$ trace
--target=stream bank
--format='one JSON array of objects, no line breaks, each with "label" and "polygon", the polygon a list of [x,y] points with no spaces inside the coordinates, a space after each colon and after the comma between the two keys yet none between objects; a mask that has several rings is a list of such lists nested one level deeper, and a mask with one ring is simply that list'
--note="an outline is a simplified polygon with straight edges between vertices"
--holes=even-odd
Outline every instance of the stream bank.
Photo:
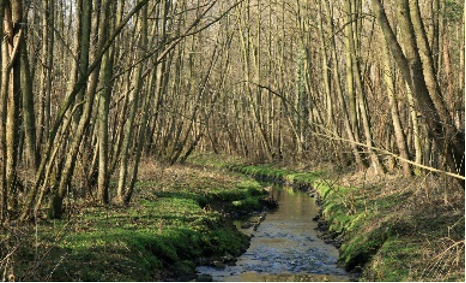
[{"label": "stream bank", "polygon": [[[218,161],[215,166],[195,166],[177,165],[168,168],[149,160],[142,163],[134,201],[129,207],[101,206],[91,203],[78,203],[69,198],[65,201],[67,209],[75,211],[72,218],[51,221],[44,218],[28,225],[12,223],[2,229],[0,235],[0,252],[10,255],[6,264],[11,264],[16,281],[163,281],[178,275],[177,281],[194,279],[196,266],[216,262],[229,263],[249,246],[249,238],[224,220],[240,216],[243,211],[253,211],[262,206],[260,200],[265,197],[261,184],[245,174],[311,188],[319,195],[322,206],[322,216],[327,223],[329,234],[328,238],[341,243],[340,261],[349,269],[362,268],[362,281],[464,281],[464,190],[443,192],[456,189],[442,186],[442,180],[434,176],[404,180],[396,176],[386,176],[378,180],[361,182],[361,176],[353,175],[333,181],[323,171],[310,173],[271,165],[249,166],[228,164]],[[294,280],[293,275],[282,275],[281,281]],[[229,172],[233,169],[242,173]]]},{"label": "stream bank", "polygon": [[331,177],[323,172],[310,172],[295,170],[273,165],[260,165],[222,164],[225,168],[261,179],[273,180],[299,187],[307,187],[315,193],[322,208],[320,216],[316,218],[320,230],[324,231],[323,239],[340,247],[340,262],[349,270],[362,271],[361,281],[465,281],[465,262],[464,189],[453,187],[444,187],[446,181],[438,176],[428,176],[404,178],[398,175],[387,175],[382,177],[368,176],[363,172]]},{"label": "stream bank", "polygon": [[20,281],[182,281],[195,280],[195,267],[199,265],[231,261],[245,251],[249,245],[249,237],[238,231],[228,219],[239,217],[262,208],[262,201],[267,195],[259,183],[251,178],[220,169],[204,170],[198,167],[183,165],[167,167],[147,160],[140,168],[140,179],[137,185],[134,200],[129,207],[113,206],[101,206],[90,203],[73,203],[71,198],[66,200],[68,209],[74,209],[73,218],[58,220],[39,219],[37,225],[12,225],[6,230],[0,230],[0,251],[9,253],[15,280]]},{"label": "stream bank", "polygon": [[319,213],[319,207],[307,192],[285,186],[269,184],[267,189],[270,193],[270,197],[278,202],[278,208],[250,219],[236,221],[236,225],[239,230],[251,237],[251,243],[246,253],[242,254],[233,265],[217,266],[202,266],[197,268],[201,278],[206,278],[206,275],[211,276],[213,281],[225,281],[232,282],[245,281],[249,282],[274,281],[293,281],[297,282],[310,281],[354,281],[353,274],[349,274],[337,264],[338,258],[338,250],[320,239],[316,230],[318,224],[311,219]]}]

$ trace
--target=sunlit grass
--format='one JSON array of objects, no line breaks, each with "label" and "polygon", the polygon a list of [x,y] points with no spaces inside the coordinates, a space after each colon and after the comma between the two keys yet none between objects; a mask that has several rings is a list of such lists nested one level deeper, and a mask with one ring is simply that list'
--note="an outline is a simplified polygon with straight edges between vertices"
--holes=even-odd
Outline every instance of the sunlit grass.
[{"label": "sunlit grass", "polygon": [[350,269],[360,265],[365,265],[362,280],[373,281],[464,281],[465,276],[464,263],[465,258],[464,199],[464,191],[454,184],[445,188],[442,178],[432,176],[418,177],[414,180],[390,175],[369,180],[363,175],[332,176],[337,179],[333,181],[331,175],[323,171],[307,172],[272,164],[258,165],[224,164],[226,168],[252,176],[280,181],[296,185],[304,184],[318,192],[323,206],[323,215],[329,224],[329,230],[342,239],[340,260]]},{"label": "sunlit grass", "polygon": [[246,213],[259,207],[259,200],[265,196],[261,184],[251,178],[215,169],[205,170],[188,166],[173,166],[168,168],[148,162],[143,164],[141,178],[137,184],[133,202],[128,207],[114,206],[83,205],[72,218],[52,221],[44,220],[37,227],[29,226],[22,233],[24,240],[15,255],[18,259],[16,269],[21,280],[98,281],[152,281],[161,279],[173,272],[178,276],[194,274],[194,269],[199,259],[223,256],[227,254],[237,255],[247,247],[249,239],[225,220],[225,213]]}]

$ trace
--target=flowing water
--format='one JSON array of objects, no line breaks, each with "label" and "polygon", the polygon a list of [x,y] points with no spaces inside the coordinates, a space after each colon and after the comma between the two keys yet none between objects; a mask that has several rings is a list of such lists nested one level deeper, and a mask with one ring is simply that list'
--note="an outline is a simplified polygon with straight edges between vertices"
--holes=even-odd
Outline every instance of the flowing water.
[{"label": "flowing water", "polygon": [[[318,214],[319,209],[314,200],[307,193],[289,188],[278,187],[273,189],[271,194],[279,204],[278,209],[267,213],[259,226],[242,229],[241,226],[246,227],[245,222],[237,223],[238,228],[246,234],[252,236],[249,249],[242,255],[238,259],[235,266],[216,267],[202,266],[197,269],[197,273],[211,275],[214,281],[226,281],[230,282],[241,281],[251,282],[256,281],[291,281],[295,282],[324,281],[350,281],[349,274],[337,265],[338,250],[332,246],[326,244],[318,238],[315,229],[318,224],[311,219]],[[253,223],[259,221],[251,219],[248,223]]]}]

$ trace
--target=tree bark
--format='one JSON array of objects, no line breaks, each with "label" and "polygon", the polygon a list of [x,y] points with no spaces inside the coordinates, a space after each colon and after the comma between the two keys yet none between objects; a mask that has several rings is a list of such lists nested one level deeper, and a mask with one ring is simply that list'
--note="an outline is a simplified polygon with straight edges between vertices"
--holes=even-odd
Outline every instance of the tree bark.
[{"label": "tree bark", "polygon": [[[391,64],[389,51],[385,47],[383,54],[383,62],[382,60],[385,84],[386,88],[386,92],[389,98],[390,109],[394,131],[396,143],[401,157],[406,160],[410,160],[408,149],[404,132],[402,126],[399,113],[398,106],[398,102],[395,96],[395,86],[393,78],[392,64]],[[403,173],[405,177],[410,177],[412,173],[410,166],[407,162],[402,162]]]},{"label": "tree bark", "polygon": [[[134,191],[135,184],[137,180],[140,159],[142,150],[144,146],[146,138],[146,129],[147,121],[151,111],[149,109],[150,103],[153,93],[147,90],[145,92],[145,98],[143,101],[143,116],[140,122],[139,136],[135,140],[135,156],[133,172],[127,189],[124,193],[124,195],[120,195],[118,196],[125,206],[129,204]],[[139,48],[145,49],[148,44],[148,14],[147,16],[148,10],[146,6],[141,13],[140,21],[141,23],[140,37],[140,41]],[[134,105],[130,115],[134,115],[137,110],[138,103],[133,100]],[[120,193],[121,190],[120,185],[118,188]],[[155,76],[152,76],[152,79],[155,80]],[[135,98],[139,100],[139,95]],[[155,67],[155,75],[157,69]],[[143,54],[141,50],[141,57]]]},{"label": "tree bark", "polygon": [[[459,133],[450,134],[448,129],[444,129],[444,122],[447,122],[445,126],[449,128],[448,121],[443,120],[444,117],[441,109],[437,109],[429,93],[425,80],[423,68],[416,41],[416,38],[410,16],[409,1],[405,0],[398,0],[398,8],[400,28],[404,53],[399,42],[398,42],[387,18],[382,4],[380,0],[373,0],[373,7],[385,37],[387,45],[390,49],[391,53],[398,65],[416,100],[416,109],[422,114],[426,121],[429,129],[429,134],[432,135],[438,147],[442,151],[450,170],[464,175],[464,164],[463,160],[464,154],[464,137]],[[447,141],[448,136],[452,138]],[[462,182],[463,187],[465,182]]]},{"label": "tree bark", "polygon": [[[1,41],[0,56],[0,65],[1,69],[0,80],[0,146],[0,223],[2,223],[6,220],[7,216],[7,212],[8,192],[6,182],[6,139],[5,135],[6,129],[6,121],[7,101],[6,103],[7,91],[8,80],[7,69],[5,63],[6,58],[8,58],[7,50],[6,41]],[[4,38],[4,24],[5,0],[0,0],[0,38]]]},{"label": "tree bark", "polygon": [[20,90],[21,78],[21,64],[20,55],[23,32],[23,14],[22,0],[15,0],[11,1],[5,1],[5,36],[3,48],[6,50],[6,55],[3,59],[3,74],[6,84],[2,85],[2,89],[6,89],[6,123],[5,132],[6,160],[6,181],[8,200],[8,208],[12,214],[16,213],[18,198],[17,200],[18,181],[17,174],[19,121],[19,106],[21,94]]},{"label": "tree bark", "polygon": [[[330,43],[331,41],[331,53],[333,58],[332,62],[333,64],[332,68],[333,72],[333,78],[335,82],[337,94],[339,99],[339,103],[341,110],[343,113],[343,121],[345,130],[347,134],[348,138],[351,142],[350,145],[354,155],[357,168],[361,170],[367,167],[366,166],[363,161],[360,155],[358,147],[354,142],[356,142],[356,139],[351,127],[350,120],[343,93],[343,90],[340,81],[339,66],[338,61],[336,44],[334,36],[331,36]],[[326,11],[330,34],[333,35],[334,31],[334,27],[332,15],[329,4],[330,3],[326,2]]]},{"label": "tree bark", "polygon": [[[100,91],[98,96],[99,102],[97,118],[97,139],[99,151],[98,152],[99,161],[98,165],[97,200],[104,204],[109,204],[109,193],[108,189],[109,169],[109,112],[110,100],[113,87],[113,83],[112,76],[113,72],[114,48],[110,47],[108,51],[104,55],[102,59],[102,77],[103,89]],[[105,30],[104,39],[108,38],[108,29],[113,29],[113,24],[107,22],[107,27]],[[110,11],[113,11],[112,7],[113,7],[112,3],[107,3],[109,7],[104,8],[110,10],[105,14],[110,15]]]}]

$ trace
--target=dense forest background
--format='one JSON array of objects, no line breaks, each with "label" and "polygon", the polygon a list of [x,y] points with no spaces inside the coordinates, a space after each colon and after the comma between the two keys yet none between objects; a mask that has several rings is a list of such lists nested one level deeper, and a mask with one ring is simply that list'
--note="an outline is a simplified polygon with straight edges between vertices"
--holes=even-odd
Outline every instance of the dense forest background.
[{"label": "dense forest background", "polygon": [[68,202],[82,198],[104,204],[112,202],[128,205],[133,194],[141,158],[148,157],[170,164],[185,161],[195,150],[244,156],[256,161],[296,160],[329,162],[375,174],[402,174],[407,177],[432,172],[449,176],[447,183],[464,185],[465,63],[465,46],[464,1],[454,0],[413,1],[347,0],[304,1],[250,0],[143,0],[137,1],[89,0],[2,0],[0,6],[1,27],[0,158],[0,221],[40,218],[45,210],[51,218],[61,218]]}]

